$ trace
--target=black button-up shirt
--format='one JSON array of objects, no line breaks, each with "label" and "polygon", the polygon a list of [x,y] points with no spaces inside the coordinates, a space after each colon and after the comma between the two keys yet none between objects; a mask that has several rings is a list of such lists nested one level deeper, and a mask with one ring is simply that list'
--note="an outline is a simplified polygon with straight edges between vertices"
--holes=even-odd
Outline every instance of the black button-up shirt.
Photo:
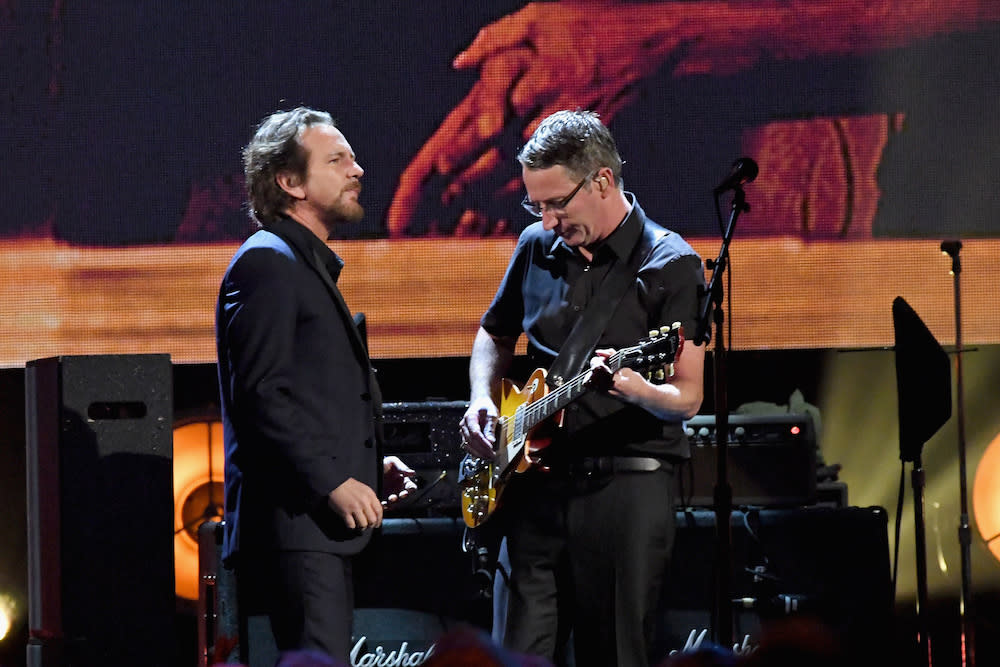
[{"label": "black button-up shirt", "polygon": [[[523,231],[499,289],[481,323],[491,335],[516,338],[523,332],[528,338],[530,354],[538,366],[547,367],[561,348],[577,319],[595,297],[606,275],[617,262],[625,262],[640,239],[645,224],[653,225],[633,197],[633,209],[623,222],[594,252],[590,263],[575,249],[569,247],[552,231],[545,231],[540,221]],[[680,321],[687,335],[693,335],[698,315],[701,291],[705,283],[702,261],[689,244],[676,234],[668,231],[658,239],[599,339],[598,346],[619,349],[637,344],[651,330]],[[552,445],[555,457],[571,443],[572,455],[618,454],[651,455],[668,459],[688,457],[689,449],[680,423],[665,423],[648,412],[598,392],[588,392],[567,411],[560,440]]]}]

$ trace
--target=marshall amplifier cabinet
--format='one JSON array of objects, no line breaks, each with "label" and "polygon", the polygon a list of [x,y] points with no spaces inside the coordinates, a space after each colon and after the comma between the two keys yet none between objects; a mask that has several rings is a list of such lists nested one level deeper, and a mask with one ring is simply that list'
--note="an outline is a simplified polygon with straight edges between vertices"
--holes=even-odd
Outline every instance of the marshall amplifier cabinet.
[{"label": "marshall amplifier cabinet", "polygon": [[[887,513],[882,507],[857,507],[837,508],[813,506],[797,508],[749,509],[734,511],[731,516],[731,583],[733,640],[737,653],[747,654],[759,645],[762,631],[771,624],[793,616],[819,621],[829,629],[845,652],[857,661],[843,664],[872,665],[905,664],[882,654],[890,648],[893,604]],[[677,535],[667,584],[654,629],[654,654],[658,656],[711,641],[712,611],[716,596],[714,558],[717,538],[714,512],[706,510],[688,510],[677,513]]]},{"label": "marshall amplifier cabinet", "polygon": [[465,525],[461,517],[387,518],[368,547],[354,562],[355,605],[351,663],[357,665],[420,664],[443,633],[460,625],[470,625],[488,631],[491,625],[492,607],[490,596],[492,588],[492,573],[463,548]]},{"label": "marshall amplifier cabinet", "polygon": [[[477,569],[476,560],[462,549],[464,523],[460,517],[386,518],[367,548],[353,560],[355,591],[354,629],[350,661],[351,665],[417,665],[429,657],[438,638],[452,628],[471,625],[489,631],[492,609],[488,593],[492,584],[490,573]],[[239,662],[240,631],[247,633],[244,644],[249,654],[244,657],[247,667],[272,667],[279,656],[265,616],[240,619],[234,574],[220,564],[223,523],[215,520],[204,523],[199,530],[198,666]]]},{"label": "marshall amplifier cabinet", "polygon": [[[804,414],[734,415],[728,417],[728,482],[732,490],[734,506],[749,505],[779,507],[813,505],[817,500],[817,444],[811,416]],[[690,466],[682,466],[678,477],[682,505],[692,507],[712,507],[717,478],[717,440],[714,415],[697,415],[686,423],[692,456]]]}]

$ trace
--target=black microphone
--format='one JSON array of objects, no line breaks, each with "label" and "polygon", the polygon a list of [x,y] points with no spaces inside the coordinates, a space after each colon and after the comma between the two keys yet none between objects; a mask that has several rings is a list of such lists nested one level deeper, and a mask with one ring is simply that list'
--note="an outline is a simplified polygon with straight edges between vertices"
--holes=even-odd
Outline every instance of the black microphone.
[{"label": "black microphone", "polygon": [[735,161],[730,175],[713,190],[716,195],[726,191],[738,188],[745,183],[751,182],[758,176],[758,165],[754,160],[748,157],[742,157]]}]

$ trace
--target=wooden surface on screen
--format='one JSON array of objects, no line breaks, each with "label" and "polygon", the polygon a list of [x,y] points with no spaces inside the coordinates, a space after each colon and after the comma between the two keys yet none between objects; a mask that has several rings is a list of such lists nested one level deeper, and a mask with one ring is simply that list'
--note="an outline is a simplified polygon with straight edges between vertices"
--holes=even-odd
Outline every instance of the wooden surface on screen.
[{"label": "wooden surface on screen", "polygon": [[[168,353],[176,363],[214,363],[214,308],[219,280],[238,244],[181,245],[105,249],[76,247],[45,240],[24,240],[1,245],[0,294],[2,305],[0,367],[20,367],[28,360],[58,355]],[[954,343],[954,289],[950,259],[941,253],[938,240],[912,240],[804,242],[793,237],[735,240],[732,246],[732,288],[725,314],[732,319],[734,349],[845,348],[892,345],[891,300],[903,296],[942,344]],[[514,239],[435,239],[336,242],[333,247],[347,261],[340,285],[352,310],[366,313],[371,354],[376,358],[467,356],[481,314],[491,300],[514,245]],[[1000,262],[1000,240],[965,241],[960,278],[964,343],[1000,343]],[[715,258],[720,248],[718,239],[691,239],[705,260]]]}]

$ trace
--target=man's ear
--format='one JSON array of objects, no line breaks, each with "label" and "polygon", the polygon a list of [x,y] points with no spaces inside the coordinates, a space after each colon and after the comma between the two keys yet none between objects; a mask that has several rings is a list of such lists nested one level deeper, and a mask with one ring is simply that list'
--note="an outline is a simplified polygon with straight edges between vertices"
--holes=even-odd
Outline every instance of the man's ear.
[{"label": "man's ear", "polygon": [[612,183],[613,173],[610,169],[605,167],[600,170],[595,176],[595,180],[598,184],[598,188],[601,194],[603,195],[607,189]]},{"label": "man's ear", "polygon": [[295,173],[287,171],[283,171],[278,173],[275,177],[276,184],[293,198],[298,199],[305,199],[305,194],[301,178]]}]

